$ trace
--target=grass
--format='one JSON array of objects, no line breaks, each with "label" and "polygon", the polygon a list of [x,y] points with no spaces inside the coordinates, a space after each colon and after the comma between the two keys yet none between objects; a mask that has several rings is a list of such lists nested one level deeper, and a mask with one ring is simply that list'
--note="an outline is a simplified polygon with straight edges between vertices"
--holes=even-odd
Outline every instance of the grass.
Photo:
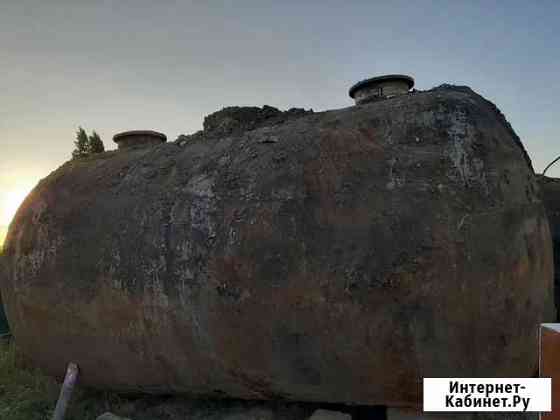
[{"label": "grass", "polygon": [[[23,366],[22,360],[14,343],[5,339],[0,339],[0,420],[50,420],[60,391],[60,384],[53,379],[44,375],[36,369]],[[102,413],[109,410],[113,398],[119,398],[105,393],[86,390],[77,387],[66,416],[64,420],[94,420]]]},{"label": "grass", "polygon": [[8,420],[38,420],[49,419],[57,399],[57,386],[56,382],[34,370],[19,367],[16,346],[11,342],[3,339],[0,345],[0,418]]},{"label": "grass", "polygon": [[[140,420],[154,420],[158,419],[175,420],[182,420],[186,418],[223,418],[212,413],[225,413],[229,410],[232,414],[245,412],[253,403],[260,407],[266,407],[265,403],[251,402],[235,400],[198,400],[169,395],[128,395],[111,392],[93,390],[80,387],[78,378],[78,385],[75,389],[64,420],[94,420],[102,414],[108,411],[125,418]],[[14,342],[0,338],[0,420],[50,420],[60,391],[61,384],[25,363],[23,358]],[[313,410],[318,407],[314,405],[309,407],[309,417]]]}]

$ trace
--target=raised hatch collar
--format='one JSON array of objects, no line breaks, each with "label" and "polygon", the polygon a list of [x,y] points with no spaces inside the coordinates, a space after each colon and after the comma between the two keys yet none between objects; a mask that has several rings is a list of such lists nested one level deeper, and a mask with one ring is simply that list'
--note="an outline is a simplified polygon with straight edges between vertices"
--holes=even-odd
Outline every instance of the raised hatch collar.
[{"label": "raised hatch collar", "polygon": [[[356,103],[360,103],[365,101],[371,97],[388,97],[408,92],[414,85],[414,80],[411,76],[398,74],[390,74],[369,78],[358,82],[351,87],[348,93],[351,98],[355,99]],[[384,89],[392,93],[386,94],[382,93]],[[407,89],[403,87],[407,85]]]},{"label": "raised hatch collar", "polygon": [[118,144],[118,149],[140,146],[151,146],[163,143],[167,141],[167,137],[162,133],[150,130],[133,130],[129,131],[121,132],[113,136],[113,141]]}]

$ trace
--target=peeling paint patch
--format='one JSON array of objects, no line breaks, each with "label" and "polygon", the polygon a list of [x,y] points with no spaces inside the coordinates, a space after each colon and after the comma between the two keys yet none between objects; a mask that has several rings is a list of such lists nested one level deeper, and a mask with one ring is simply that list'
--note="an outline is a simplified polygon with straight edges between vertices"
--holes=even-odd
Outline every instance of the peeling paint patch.
[{"label": "peeling paint patch", "polygon": [[[478,184],[482,186],[485,193],[488,195],[489,191],[485,170],[484,162],[476,154],[473,147],[475,142],[474,133],[467,119],[465,110],[458,109],[450,114],[450,120],[451,124],[448,130],[449,137],[451,141],[449,146],[446,150],[447,155],[451,161],[455,170],[459,178],[465,186],[469,187],[474,184]],[[457,178],[452,175],[451,178]]]},{"label": "peeling paint patch", "polygon": [[386,185],[386,189],[392,190],[398,187],[402,187],[405,183],[406,179],[404,175],[399,176],[397,171],[395,169],[396,163],[397,165],[398,159],[393,157],[389,162],[390,167],[389,168],[389,181]]},{"label": "peeling paint patch", "polygon": [[192,178],[187,185],[186,191],[192,195],[192,200],[190,208],[191,227],[200,231],[210,237],[216,236],[216,225],[210,214],[215,208],[214,179],[205,174],[201,174]]}]

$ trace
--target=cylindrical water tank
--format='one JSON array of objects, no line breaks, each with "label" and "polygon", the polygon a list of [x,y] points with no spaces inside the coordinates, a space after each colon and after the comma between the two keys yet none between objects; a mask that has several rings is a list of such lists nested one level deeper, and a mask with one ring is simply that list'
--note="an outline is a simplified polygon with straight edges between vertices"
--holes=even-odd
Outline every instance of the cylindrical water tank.
[{"label": "cylindrical water tank", "polygon": [[415,406],[421,402],[421,377],[531,377],[537,370],[537,324],[553,319],[551,238],[537,183],[523,146],[498,109],[468,88],[447,86],[318,114],[267,110],[267,115],[252,124],[235,120],[244,109],[225,117],[219,133],[207,130],[177,142],[102,154],[94,158],[70,161],[40,182],[19,210],[6,242],[7,273],[1,281],[1,292],[16,342],[29,358],[49,373],[61,375],[70,360],[80,365],[82,384],[113,389],[214,396]]}]

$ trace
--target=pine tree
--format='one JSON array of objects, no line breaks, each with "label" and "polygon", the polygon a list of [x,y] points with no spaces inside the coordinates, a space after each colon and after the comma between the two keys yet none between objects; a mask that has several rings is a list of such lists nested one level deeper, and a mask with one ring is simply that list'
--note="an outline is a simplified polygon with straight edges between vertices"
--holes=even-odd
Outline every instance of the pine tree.
[{"label": "pine tree", "polygon": [[97,132],[96,133],[95,129],[89,137],[89,153],[93,154],[96,153],[101,153],[105,151],[103,142]]},{"label": "pine tree", "polygon": [[72,153],[72,158],[75,159],[82,158],[88,156],[90,149],[90,142],[87,135],[85,131],[81,126],[76,133],[76,139],[74,142],[75,147]]}]

